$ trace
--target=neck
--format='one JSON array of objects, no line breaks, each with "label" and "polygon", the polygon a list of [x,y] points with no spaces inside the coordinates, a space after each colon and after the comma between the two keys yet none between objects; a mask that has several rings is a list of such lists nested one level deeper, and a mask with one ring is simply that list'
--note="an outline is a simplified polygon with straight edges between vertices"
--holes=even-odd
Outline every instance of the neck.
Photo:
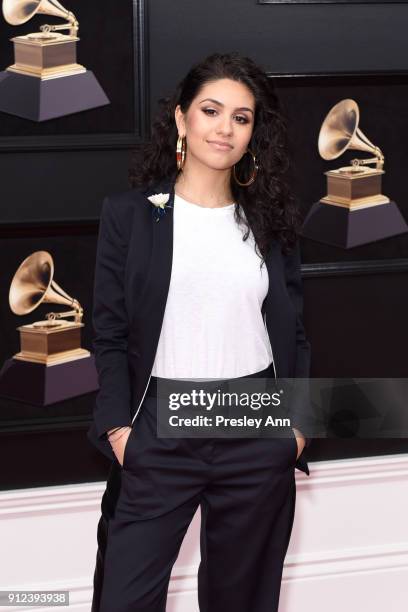
[{"label": "neck", "polygon": [[205,166],[191,163],[187,164],[187,159],[182,172],[180,172],[176,180],[175,187],[175,192],[182,197],[203,206],[212,207],[217,207],[233,203],[234,199],[231,192],[230,183],[231,170],[229,168],[224,170],[216,170]]}]

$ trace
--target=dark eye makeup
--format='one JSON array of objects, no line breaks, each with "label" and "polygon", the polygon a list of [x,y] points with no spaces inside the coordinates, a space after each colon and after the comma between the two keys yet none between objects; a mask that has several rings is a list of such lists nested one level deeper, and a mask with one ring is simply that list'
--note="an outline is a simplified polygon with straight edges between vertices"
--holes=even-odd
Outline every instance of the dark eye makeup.
[{"label": "dark eye makeup", "polygon": [[[201,110],[206,114],[209,116],[214,116],[214,114],[212,114],[218,112],[214,109],[210,108],[202,108]],[[249,121],[246,116],[241,115],[238,115],[235,117],[243,120],[237,122],[243,124],[249,123]]]}]

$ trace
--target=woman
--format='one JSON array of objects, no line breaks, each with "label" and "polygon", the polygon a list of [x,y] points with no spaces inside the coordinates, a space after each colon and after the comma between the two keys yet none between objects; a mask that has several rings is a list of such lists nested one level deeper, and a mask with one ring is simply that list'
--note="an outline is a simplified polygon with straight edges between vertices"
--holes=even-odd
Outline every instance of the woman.
[{"label": "woman", "polygon": [[272,612],[277,610],[283,564],[293,524],[296,492],[294,466],[310,474],[302,451],[309,440],[294,426],[303,422],[298,408],[287,438],[174,438],[157,436],[156,405],[160,383],[173,379],[239,379],[243,377],[309,377],[310,345],[304,336],[297,213],[283,174],[288,166],[285,125],[269,78],[253,61],[235,54],[213,54],[190,70],[171,99],[162,100],[149,143],[135,160],[131,173],[133,189],[106,198],[102,209],[96,261],[93,317],[95,355],[100,384],[89,438],[113,461],[98,527],[98,550],[94,581],[93,612],[165,611],[169,576],[186,531],[197,508],[201,508],[201,561],[198,574],[198,598],[201,612]]}]

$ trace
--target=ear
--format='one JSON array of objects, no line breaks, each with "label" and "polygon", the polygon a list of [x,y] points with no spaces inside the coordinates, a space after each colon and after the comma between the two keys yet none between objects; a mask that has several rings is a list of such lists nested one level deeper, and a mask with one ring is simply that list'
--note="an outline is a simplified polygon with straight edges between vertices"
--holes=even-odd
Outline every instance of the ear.
[{"label": "ear", "polygon": [[186,132],[185,127],[184,115],[181,110],[180,105],[177,105],[175,111],[175,119],[178,131],[180,137],[184,137]]}]

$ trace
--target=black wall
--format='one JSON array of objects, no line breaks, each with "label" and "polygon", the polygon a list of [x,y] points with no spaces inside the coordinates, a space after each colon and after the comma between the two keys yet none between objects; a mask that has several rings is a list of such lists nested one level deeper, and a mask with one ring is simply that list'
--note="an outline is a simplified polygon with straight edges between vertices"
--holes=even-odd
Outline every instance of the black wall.
[{"label": "black wall", "polygon": [[[140,104],[139,119],[146,122],[154,112],[158,98],[170,92],[192,63],[212,52],[237,50],[262,64],[268,72],[291,74],[406,70],[408,4],[316,4],[258,5],[252,0],[199,1],[185,0],[154,0],[141,5],[134,1],[137,60],[134,94]],[[128,188],[127,173],[131,151],[140,138],[140,129],[121,141],[106,137],[101,144],[86,145],[86,131],[72,144],[64,144],[64,136],[43,145],[40,138],[24,139],[24,131],[19,130],[20,146],[6,133],[10,123],[5,114],[0,114],[0,265],[1,363],[20,349],[17,326],[35,320],[51,309],[42,306],[34,316],[16,317],[8,307],[8,291],[12,276],[22,260],[34,250],[43,249],[53,252],[56,266],[55,279],[69,293],[79,299],[85,310],[83,346],[90,349],[93,273],[99,210],[105,193]],[[305,326],[313,348],[312,376],[375,376],[408,377],[406,350],[408,340],[407,305],[408,272],[406,267],[398,271],[363,275],[305,276]],[[108,462],[89,443],[85,434],[93,407],[94,393],[35,413],[4,399],[0,401],[1,418],[0,455],[7,470],[2,470],[0,489],[42,485],[100,480],[106,477]],[[406,439],[392,440],[316,440],[308,452],[308,460],[407,452]],[[115,62],[115,46],[128,45],[128,38],[119,38],[100,51],[85,62],[99,77],[102,63]],[[4,44],[4,39],[34,30],[29,24],[12,29],[0,20],[0,31],[5,51],[2,68],[12,63],[11,43]],[[80,20],[82,37],[86,39],[88,22]],[[95,16],[97,27],[110,30]],[[67,1],[66,6],[75,11],[74,3]],[[49,21],[41,17],[35,25]],[[400,134],[401,142],[406,142],[406,134]],[[392,116],[383,120],[392,123]]]}]

